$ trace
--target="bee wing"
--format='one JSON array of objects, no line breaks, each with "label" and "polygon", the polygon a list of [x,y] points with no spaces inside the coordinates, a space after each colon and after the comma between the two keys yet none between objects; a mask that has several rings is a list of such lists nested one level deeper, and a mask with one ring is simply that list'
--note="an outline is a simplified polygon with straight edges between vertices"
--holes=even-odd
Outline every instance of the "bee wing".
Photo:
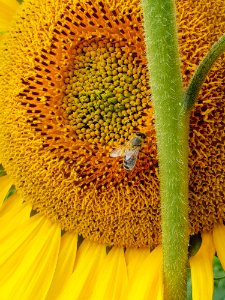
[{"label": "bee wing", "polygon": [[130,149],[125,151],[125,156],[126,160],[128,160],[133,159],[136,155],[137,157],[140,149],[139,145],[138,147],[133,148],[135,149]]},{"label": "bee wing", "polygon": [[110,157],[119,157],[124,156],[125,150],[123,147],[118,147],[120,148],[117,148],[111,151],[113,152],[110,153]]},{"label": "bee wing", "polygon": [[127,149],[129,149],[130,143],[130,141],[121,146],[111,151],[113,152],[110,153],[110,157],[123,157],[126,153]]},{"label": "bee wing", "polygon": [[138,156],[140,148],[141,147],[136,147],[135,149],[127,151],[124,157],[124,165],[125,169],[130,171],[133,170],[134,167],[136,163]]}]

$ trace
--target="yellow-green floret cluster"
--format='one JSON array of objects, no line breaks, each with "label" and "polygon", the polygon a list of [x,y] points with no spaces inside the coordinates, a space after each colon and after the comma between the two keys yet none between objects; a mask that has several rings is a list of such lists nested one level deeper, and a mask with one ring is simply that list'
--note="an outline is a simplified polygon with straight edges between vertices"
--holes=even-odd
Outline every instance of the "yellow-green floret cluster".
[{"label": "yellow-green floret cluster", "polygon": [[75,51],[75,55],[74,64],[65,81],[67,85],[63,101],[63,105],[71,126],[72,126],[80,140],[88,139],[91,142],[113,145],[114,141],[121,144],[134,132],[137,131],[139,126],[143,124],[143,109],[148,106],[150,91],[148,85],[148,77],[146,67],[141,61],[135,52],[131,53],[125,43],[114,42],[106,42],[100,40],[81,44]]}]

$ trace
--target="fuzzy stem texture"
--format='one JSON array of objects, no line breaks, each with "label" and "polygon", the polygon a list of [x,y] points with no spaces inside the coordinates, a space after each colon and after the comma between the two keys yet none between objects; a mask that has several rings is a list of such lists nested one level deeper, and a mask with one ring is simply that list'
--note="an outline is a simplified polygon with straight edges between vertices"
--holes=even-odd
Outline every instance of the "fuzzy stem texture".
[{"label": "fuzzy stem texture", "polygon": [[152,93],[152,99],[154,108],[158,155],[159,159],[162,232],[163,260],[163,273],[164,299],[169,300],[186,300],[188,249],[189,234],[188,236],[188,140],[189,116],[184,104],[184,95],[181,76],[176,22],[175,0],[142,0],[144,13],[144,28],[145,32],[148,66],[150,73],[150,82]]}]

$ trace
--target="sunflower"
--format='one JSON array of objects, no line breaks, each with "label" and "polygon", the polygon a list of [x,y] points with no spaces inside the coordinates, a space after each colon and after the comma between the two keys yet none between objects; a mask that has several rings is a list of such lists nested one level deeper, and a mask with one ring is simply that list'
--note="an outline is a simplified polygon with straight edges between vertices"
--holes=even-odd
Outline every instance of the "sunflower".
[{"label": "sunflower", "polygon": [[[153,113],[142,23],[143,19],[142,10],[138,0],[124,1],[74,0],[27,0],[22,5],[10,29],[1,42],[0,83],[0,160],[7,173],[2,170],[0,179],[2,208],[0,212],[1,232],[1,299],[162,299],[162,262],[158,166]],[[224,57],[221,57],[211,71],[203,87],[190,119],[190,148],[189,167],[190,171],[189,204],[190,236],[201,235],[201,246],[190,258],[193,299],[213,299],[213,280],[212,259],[216,252],[225,269],[225,251],[224,158]],[[180,48],[184,86],[188,83],[196,67],[211,46],[225,30],[224,14],[225,8],[223,1],[195,1],[185,0],[177,3]],[[143,132],[146,137],[132,173],[125,170],[121,159],[109,157],[112,149],[119,147],[132,138],[135,132]],[[17,190],[9,198],[7,194],[14,183]]]}]

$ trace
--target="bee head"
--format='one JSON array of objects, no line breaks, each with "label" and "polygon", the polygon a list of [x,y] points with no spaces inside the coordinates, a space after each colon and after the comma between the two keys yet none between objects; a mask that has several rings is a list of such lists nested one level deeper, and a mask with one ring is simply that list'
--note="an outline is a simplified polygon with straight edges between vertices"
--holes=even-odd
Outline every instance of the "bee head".
[{"label": "bee head", "polygon": [[147,138],[146,137],[146,135],[144,133],[140,132],[136,132],[136,135],[142,138],[143,139]]}]

